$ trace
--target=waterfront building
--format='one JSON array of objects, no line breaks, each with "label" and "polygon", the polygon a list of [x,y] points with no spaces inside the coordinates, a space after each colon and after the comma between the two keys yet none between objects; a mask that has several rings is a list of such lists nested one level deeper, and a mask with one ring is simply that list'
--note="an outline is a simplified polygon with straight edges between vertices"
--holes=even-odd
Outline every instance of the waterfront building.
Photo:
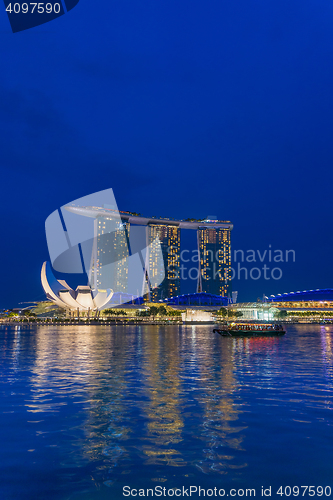
[{"label": "waterfront building", "polygon": [[214,323],[216,319],[212,312],[192,309],[186,309],[186,311],[182,313],[182,319],[183,323],[194,324],[198,323],[204,324],[202,323],[208,324],[212,324]]},{"label": "waterfront building", "polygon": [[[148,271],[150,282],[150,301],[155,302],[176,296],[180,294],[180,276],[179,272],[180,262],[180,228],[176,225],[171,225],[154,223],[147,226],[149,252]],[[161,248],[163,257],[163,263],[159,258],[160,247]]]},{"label": "waterfront building", "polygon": [[[214,215],[201,220],[195,219],[178,220],[153,217],[144,217],[136,213],[120,211],[104,207],[91,207],[70,205],[64,208],[70,212],[96,219],[105,218],[120,220],[124,223],[128,234],[132,225],[146,227],[146,243],[152,245],[149,249],[149,256],[145,255],[145,276],[148,283],[141,288],[149,299],[156,301],[179,295],[180,291],[180,279],[177,272],[180,263],[180,247],[181,229],[197,230],[197,248],[200,258],[196,288],[197,292],[205,292],[226,297],[231,297],[231,250],[230,237],[233,226],[229,221],[218,220]],[[161,265],[161,258],[157,267],[155,260],[162,248],[164,271]],[[163,281],[155,292],[157,281],[163,277]]]},{"label": "waterfront building", "polygon": [[198,230],[198,247],[200,254],[200,269],[198,283],[198,292],[205,292],[226,297],[231,296],[231,263],[230,228],[212,227],[200,227]]},{"label": "waterfront building", "polygon": [[94,238],[93,261],[91,267],[91,275],[89,278],[90,286],[94,289],[101,291],[105,291],[111,288],[114,292],[127,293],[128,277],[128,267],[129,247],[128,243],[130,227],[129,223],[115,220],[109,217],[99,216],[94,220],[94,229],[95,233]]},{"label": "waterfront building", "polygon": [[265,300],[272,305],[282,311],[291,319],[300,321],[305,320],[308,322],[311,321],[321,320],[325,318],[332,320],[333,318],[333,289],[329,288],[327,289],[320,289],[299,291],[273,295],[269,297],[265,297]]},{"label": "waterfront building", "polygon": [[307,290],[273,295],[264,297],[264,302],[250,303],[241,303],[232,305],[230,309],[235,312],[242,313],[241,320],[245,319],[254,320],[268,320],[270,321],[280,319],[301,322],[307,322],[329,320],[333,320],[333,289],[318,289],[314,290]]},{"label": "waterfront building", "polygon": [[236,313],[241,313],[239,320],[267,321],[273,321],[279,311],[279,309],[272,304],[259,302],[255,302],[251,303],[241,303],[230,306],[229,311]]},{"label": "waterfront building", "polygon": [[[117,296],[131,297],[131,303],[140,297],[156,302],[180,296],[181,274],[181,230],[195,230],[197,235],[199,263],[193,289],[197,291],[223,297],[227,300],[231,297],[231,288],[230,233],[233,226],[229,221],[223,221],[216,218],[176,220],[166,218],[144,217],[136,213],[119,211],[112,205],[85,204],[83,198],[61,208],[67,230],[61,234],[63,227],[57,212],[52,213],[46,224],[48,238],[56,250],[51,257],[52,263],[56,261],[56,271],[69,273],[86,272],[88,276],[88,282],[93,298],[98,292],[109,294],[110,289]],[[60,248],[54,244],[56,232],[62,238]],[[93,235],[85,236],[90,230],[89,218],[93,220]],[[83,216],[87,223],[77,222],[75,216]],[[84,270],[80,272],[81,263]]]},{"label": "waterfront building", "polygon": [[79,316],[81,313],[85,313],[88,317],[94,311],[96,316],[102,308],[106,307],[113,295],[113,291],[109,289],[104,292],[90,289],[92,288],[87,285],[78,286],[74,291],[64,280],[57,280],[52,273],[51,267],[48,262],[44,262],[41,271],[41,280],[43,288],[48,299],[59,307]]},{"label": "waterfront building", "polygon": [[322,303],[326,302],[329,303],[329,302],[333,303],[333,288],[327,288],[325,289],[319,289],[307,290],[292,292],[287,292],[285,293],[267,296],[265,298],[266,301],[275,303],[280,302],[280,303],[287,302],[295,302],[306,304],[304,303],[315,302]]}]

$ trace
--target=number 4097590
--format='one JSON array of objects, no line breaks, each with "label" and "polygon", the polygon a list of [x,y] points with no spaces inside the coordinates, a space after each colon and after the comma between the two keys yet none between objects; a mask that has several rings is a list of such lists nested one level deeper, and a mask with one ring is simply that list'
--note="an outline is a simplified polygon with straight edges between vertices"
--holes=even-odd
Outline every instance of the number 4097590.
[{"label": "number 4097590", "polygon": [[59,3],[52,4],[50,3],[24,3],[20,4],[15,2],[14,4],[10,3],[6,9],[7,12],[16,14],[23,13],[23,14],[30,13],[47,13],[49,14],[53,12],[57,14],[60,13],[61,7]]},{"label": "number 4097590", "polygon": [[283,487],[281,485],[276,493],[277,495],[290,497],[288,496],[331,496],[331,487],[329,486],[324,487],[320,486],[314,487],[316,486],[287,486]]}]

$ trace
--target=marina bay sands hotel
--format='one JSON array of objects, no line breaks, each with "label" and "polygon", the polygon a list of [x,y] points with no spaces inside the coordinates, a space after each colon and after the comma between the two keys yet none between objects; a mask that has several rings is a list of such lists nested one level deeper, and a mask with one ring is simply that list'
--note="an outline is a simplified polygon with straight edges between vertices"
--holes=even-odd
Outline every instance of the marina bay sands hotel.
[{"label": "marina bay sands hotel", "polygon": [[[111,288],[115,291],[122,293],[127,293],[129,280],[129,268],[125,263],[128,256],[136,251],[132,243],[139,239],[133,235],[143,234],[144,241],[140,247],[149,248],[149,252],[143,258],[142,265],[146,268],[149,279],[145,289],[138,291],[138,295],[144,295],[154,302],[181,295],[181,278],[182,264],[192,259],[191,266],[191,274],[188,279],[196,280],[192,292],[204,292],[225,297],[231,297],[231,258],[230,235],[233,225],[228,221],[217,220],[212,215],[204,220],[187,219],[183,220],[144,217],[136,213],[116,211],[112,208],[105,205],[101,207],[89,207],[67,206],[66,210],[87,217],[94,218],[95,243],[93,253],[93,262],[89,279],[91,288],[102,291],[107,288]],[[196,230],[197,249],[193,251],[181,250],[181,230]],[[112,276],[106,275],[104,263],[111,260],[117,264],[113,267]],[[155,250],[154,241],[160,243]]]}]

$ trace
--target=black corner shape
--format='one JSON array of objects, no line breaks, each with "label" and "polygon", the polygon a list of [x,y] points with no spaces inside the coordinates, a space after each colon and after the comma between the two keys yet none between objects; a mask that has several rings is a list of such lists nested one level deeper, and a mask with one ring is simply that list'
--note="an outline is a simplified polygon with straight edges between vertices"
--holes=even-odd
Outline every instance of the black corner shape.
[{"label": "black corner shape", "polygon": [[[61,16],[73,8],[78,4],[79,0],[47,0],[42,2],[34,1],[16,0],[12,1],[8,0],[4,0],[5,7],[13,33],[19,32],[25,30],[47,23]],[[63,2],[64,1],[66,10],[64,9]]]},{"label": "black corner shape", "polygon": [[79,0],[63,0],[65,1],[65,5],[67,10],[67,12],[74,8],[79,2]]}]

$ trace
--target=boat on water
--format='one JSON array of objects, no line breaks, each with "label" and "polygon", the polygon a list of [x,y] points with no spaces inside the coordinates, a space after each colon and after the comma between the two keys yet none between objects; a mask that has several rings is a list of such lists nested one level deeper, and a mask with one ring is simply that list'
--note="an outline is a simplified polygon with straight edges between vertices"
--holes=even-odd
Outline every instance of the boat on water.
[{"label": "boat on water", "polygon": [[222,336],[238,337],[251,336],[259,336],[263,337],[274,336],[281,336],[286,333],[281,324],[271,323],[232,323],[228,324],[222,325],[220,327],[213,330],[214,333],[218,333]]}]

